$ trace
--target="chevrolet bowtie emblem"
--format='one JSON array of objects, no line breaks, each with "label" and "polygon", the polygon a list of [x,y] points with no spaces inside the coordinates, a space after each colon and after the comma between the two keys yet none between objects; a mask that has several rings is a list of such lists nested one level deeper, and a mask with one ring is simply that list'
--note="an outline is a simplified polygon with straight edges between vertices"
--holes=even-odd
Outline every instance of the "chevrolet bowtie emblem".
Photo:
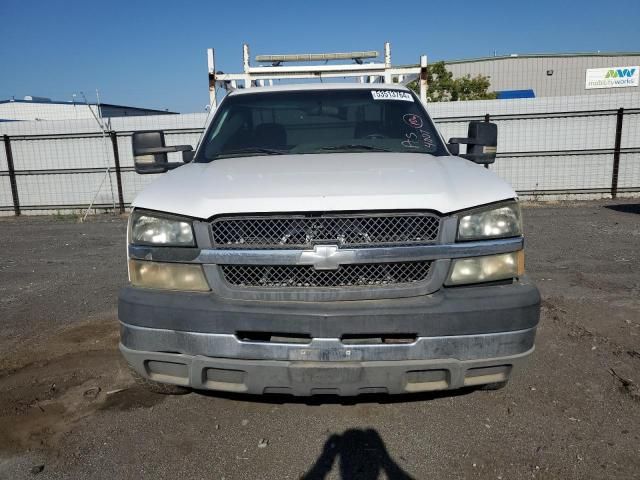
[{"label": "chevrolet bowtie emblem", "polygon": [[335,245],[316,245],[313,250],[303,251],[300,256],[298,264],[303,265],[312,265],[317,270],[337,270],[341,264],[353,263],[355,256],[355,250],[341,250]]}]

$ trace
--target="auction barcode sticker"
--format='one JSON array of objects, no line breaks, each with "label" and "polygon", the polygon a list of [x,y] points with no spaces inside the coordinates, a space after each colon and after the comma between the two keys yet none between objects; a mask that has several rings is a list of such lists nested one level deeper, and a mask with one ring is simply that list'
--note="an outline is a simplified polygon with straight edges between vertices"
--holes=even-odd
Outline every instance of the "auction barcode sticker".
[{"label": "auction barcode sticker", "polygon": [[413,102],[414,100],[412,96],[409,92],[394,90],[372,90],[371,92],[374,100],[393,100],[408,101]]}]

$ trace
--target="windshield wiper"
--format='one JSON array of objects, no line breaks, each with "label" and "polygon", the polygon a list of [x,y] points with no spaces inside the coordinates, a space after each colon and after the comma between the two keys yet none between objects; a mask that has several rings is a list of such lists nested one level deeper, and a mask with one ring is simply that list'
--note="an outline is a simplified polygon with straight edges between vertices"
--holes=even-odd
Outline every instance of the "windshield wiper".
[{"label": "windshield wiper", "polygon": [[232,150],[224,151],[216,155],[216,158],[219,158],[227,156],[232,156],[250,154],[277,155],[282,155],[288,152],[285,150],[281,150],[268,148],[256,147],[246,147],[244,148],[236,149]]},{"label": "windshield wiper", "polygon": [[346,144],[342,145],[332,146],[327,146],[319,148],[318,151],[331,151],[346,150],[344,151],[353,150],[376,151],[381,152],[390,152],[392,151],[386,148],[368,145],[360,144]]}]

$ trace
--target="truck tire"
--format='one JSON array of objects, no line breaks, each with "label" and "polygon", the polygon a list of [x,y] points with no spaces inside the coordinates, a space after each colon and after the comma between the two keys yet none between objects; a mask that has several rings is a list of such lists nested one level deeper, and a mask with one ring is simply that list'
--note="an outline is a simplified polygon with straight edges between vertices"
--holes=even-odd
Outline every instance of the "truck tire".
[{"label": "truck tire", "polygon": [[129,370],[137,385],[141,386],[146,390],[154,393],[168,395],[183,395],[191,392],[189,388],[176,385],[158,382],[145,378],[130,366],[129,365]]},{"label": "truck tire", "polygon": [[479,386],[477,390],[490,391],[500,390],[506,387],[508,383],[508,381],[502,381],[504,382],[499,382],[491,383]]}]

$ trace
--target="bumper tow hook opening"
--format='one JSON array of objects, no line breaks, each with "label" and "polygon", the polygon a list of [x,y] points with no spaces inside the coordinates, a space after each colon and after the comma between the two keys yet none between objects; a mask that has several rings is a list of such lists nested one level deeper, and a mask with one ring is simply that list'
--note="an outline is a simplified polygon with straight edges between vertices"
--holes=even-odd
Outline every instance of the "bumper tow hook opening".
[{"label": "bumper tow hook opening", "polygon": [[370,335],[348,334],[341,337],[341,342],[346,345],[365,345],[372,344],[376,345],[391,344],[409,344],[414,343],[417,339],[417,334],[378,334]]}]

